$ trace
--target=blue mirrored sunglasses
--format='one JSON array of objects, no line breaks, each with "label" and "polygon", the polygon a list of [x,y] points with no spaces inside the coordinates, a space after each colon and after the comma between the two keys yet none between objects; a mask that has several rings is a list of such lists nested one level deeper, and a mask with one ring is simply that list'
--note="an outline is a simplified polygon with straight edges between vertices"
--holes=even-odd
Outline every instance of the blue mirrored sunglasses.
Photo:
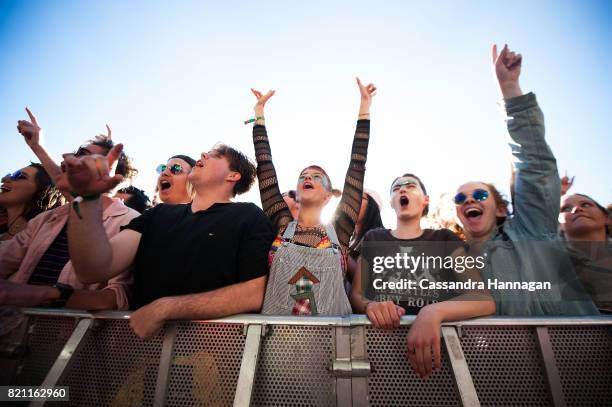
[{"label": "blue mirrored sunglasses", "polygon": [[[471,194],[472,198],[477,201],[480,202],[487,200],[489,196],[489,192],[483,189],[475,189]],[[456,194],[454,198],[454,201],[456,205],[460,205],[462,204],[467,200],[468,196],[460,192],[460,193]]]},{"label": "blue mirrored sunglasses", "polygon": [[13,181],[15,181],[23,179],[27,179],[27,177],[23,171],[22,170],[18,170],[11,174],[10,173],[5,176],[9,178]]},{"label": "blue mirrored sunglasses", "polygon": [[157,173],[159,174],[163,173],[166,169],[169,169],[171,173],[175,175],[183,172],[183,167],[179,164],[173,164],[172,166],[168,166],[165,164],[160,164],[156,169]]}]

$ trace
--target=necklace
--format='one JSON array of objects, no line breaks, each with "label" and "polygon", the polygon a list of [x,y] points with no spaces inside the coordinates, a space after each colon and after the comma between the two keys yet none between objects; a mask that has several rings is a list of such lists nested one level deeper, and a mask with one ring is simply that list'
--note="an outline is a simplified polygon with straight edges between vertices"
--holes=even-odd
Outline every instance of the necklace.
[{"label": "necklace", "polygon": [[14,233],[10,232],[13,227],[22,217],[23,216],[19,215],[13,221],[9,223],[7,230],[7,234],[12,237],[16,235],[20,230]]}]

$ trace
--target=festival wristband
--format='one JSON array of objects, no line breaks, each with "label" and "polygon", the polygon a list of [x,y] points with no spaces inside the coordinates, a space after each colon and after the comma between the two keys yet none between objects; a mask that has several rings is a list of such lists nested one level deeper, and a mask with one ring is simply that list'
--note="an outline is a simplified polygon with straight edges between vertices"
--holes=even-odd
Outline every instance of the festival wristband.
[{"label": "festival wristband", "polygon": [[90,195],[86,196],[82,196],[73,192],[71,192],[71,196],[72,195],[74,199],[73,198],[72,206],[79,219],[83,219],[80,210],[79,204],[84,201],[93,201],[99,199],[101,195],[99,194]]},{"label": "festival wristband", "polygon": [[255,118],[251,118],[245,121],[244,122],[245,126],[246,125],[250,123],[254,122],[258,120],[265,120],[264,116],[256,116]]}]

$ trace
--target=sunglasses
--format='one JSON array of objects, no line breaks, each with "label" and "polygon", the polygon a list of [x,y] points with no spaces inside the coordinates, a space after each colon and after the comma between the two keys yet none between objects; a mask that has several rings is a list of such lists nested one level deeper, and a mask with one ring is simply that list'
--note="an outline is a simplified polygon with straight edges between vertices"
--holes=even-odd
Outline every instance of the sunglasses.
[{"label": "sunglasses", "polygon": [[[489,196],[489,192],[483,189],[475,189],[471,194],[472,198],[477,201],[480,202],[487,200]],[[460,192],[461,193],[456,194],[454,198],[454,201],[456,205],[461,205],[467,200],[468,196]]]},{"label": "sunglasses", "polygon": [[84,147],[79,147],[77,151],[73,154],[75,157],[79,157],[91,155],[93,153]]},{"label": "sunglasses", "polygon": [[9,178],[13,181],[17,181],[20,180],[27,179],[27,175],[21,170],[18,170],[11,174],[10,173],[5,176]]},{"label": "sunglasses", "polygon": [[158,174],[162,174],[166,169],[169,169],[171,173],[175,175],[183,172],[183,167],[179,164],[173,164],[172,166],[168,166],[165,164],[160,164],[156,169],[156,170]]}]

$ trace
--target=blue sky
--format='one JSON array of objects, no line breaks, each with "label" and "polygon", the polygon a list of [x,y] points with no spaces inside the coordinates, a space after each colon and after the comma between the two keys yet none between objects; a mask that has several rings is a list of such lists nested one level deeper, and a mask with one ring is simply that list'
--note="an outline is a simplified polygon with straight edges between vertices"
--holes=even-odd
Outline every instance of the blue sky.
[{"label": "blue sky", "polygon": [[[612,3],[604,1],[474,1],[292,2],[270,1],[247,2],[61,1],[0,1],[0,90],[0,144],[4,153],[0,168],[3,174],[21,167],[34,158],[16,130],[16,120],[27,117],[23,108],[29,105],[45,129],[46,148],[57,158],[111,125],[115,140],[123,142],[141,172],[134,184],[152,193],[156,177],[154,167],[176,153],[196,156],[221,140],[254,156],[249,127],[241,122],[251,116],[254,99],[248,88],[277,89],[266,111],[267,124],[282,190],[293,188],[300,170],[313,162],[324,167],[340,187],[347,167],[359,100],[354,75],[380,88],[372,106],[372,132],[365,186],[378,190],[386,201],[388,186],[394,177],[409,171],[421,175],[433,199],[469,180],[489,180],[508,192],[510,160],[504,126],[497,104],[498,94],[490,68],[490,44],[506,42],[523,55],[522,89],[536,93],[546,117],[547,139],[557,157],[560,171],[576,175],[573,191],[590,194],[604,204],[612,202],[612,184],[609,180],[612,125],[608,117],[612,112],[612,23]],[[257,189],[239,198],[260,203]],[[386,207],[383,219],[392,227],[393,213]]]}]

